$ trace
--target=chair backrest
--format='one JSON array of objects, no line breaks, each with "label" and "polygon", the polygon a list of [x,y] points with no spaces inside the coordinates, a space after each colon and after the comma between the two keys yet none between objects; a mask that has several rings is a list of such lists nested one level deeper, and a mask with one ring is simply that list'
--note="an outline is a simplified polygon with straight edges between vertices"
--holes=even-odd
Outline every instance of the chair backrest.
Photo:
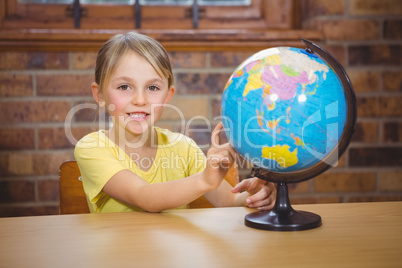
[{"label": "chair backrest", "polygon": [[81,179],[81,174],[76,161],[67,161],[62,164],[59,169],[60,200],[59,210],[60,214],[77,214],[90,213],[89,208],[87,202],[85,193],[83,189],[83,185]]},{"label": "chair backrest", "polygon": [[[76,161],[67,161],[60,166],[59,173],[60,197],[60,203],[59,210],[60,214],[77,214],[90,213],[83,187],[81,178],[81,174]],[[229,171],[225,178],[229,183],[233,186],[237,184],[239,180],[238,173],[238,168],[234,165]],[[189,208],[208,208],[213,207],[204,197],[200,197],[189,204]]]}]

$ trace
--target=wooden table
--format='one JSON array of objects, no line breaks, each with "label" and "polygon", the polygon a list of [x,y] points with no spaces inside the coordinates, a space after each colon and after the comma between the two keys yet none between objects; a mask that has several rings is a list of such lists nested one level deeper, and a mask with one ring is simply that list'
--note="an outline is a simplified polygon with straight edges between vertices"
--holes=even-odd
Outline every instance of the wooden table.
[{"label": "wooden table", "polygon": [[402,202],[389,202],[385,203],[368,203],[303,205],[293,206],[297,210],[305,210],[319,214],[323,220],[323,225],[319,228],[305,231],[289,232],[266,231],[249,228],[244,225],[244,215],[255,210],[244,208],[224,208],[177,210],[154,214],[148,213],[120,213],[44,216],[0,219],[0,267],[197,267],[366,267],[402,267]]}]

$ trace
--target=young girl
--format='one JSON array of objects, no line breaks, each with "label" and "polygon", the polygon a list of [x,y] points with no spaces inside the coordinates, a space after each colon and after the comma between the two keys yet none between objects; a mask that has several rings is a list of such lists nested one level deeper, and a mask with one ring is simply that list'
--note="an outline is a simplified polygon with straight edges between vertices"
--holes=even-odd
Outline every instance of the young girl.
[{"label": "young girl", "polygon": [[87,135],[78,142],[75,149],[75,156],[82,175],[83,185],[91,212],[109,212],[140,211],[159,212],[167,209],[186,208],[188,203],[203,195],[213,206],[245,206],[269,209],[274,206],[276,191],[273,184],[254,178],[244,180],[233,188],[223,179],[235,158],[235,151],[227,144],[219,146],[219,133],[223,127],[220,122],[212,133],[212,145],[206,157],[193,140],[181,134],[153,126],[162,115],[164,107],[174,95],[173,76],[169,58],[163,47],[155,39],[135,33],[128,33],[123,35],[116,35],[103,45],[96,58],[95,81],[91,86],[93,97],[100,106],[106,108],[113,121],[113,126],[108,130],[101,130]]}]

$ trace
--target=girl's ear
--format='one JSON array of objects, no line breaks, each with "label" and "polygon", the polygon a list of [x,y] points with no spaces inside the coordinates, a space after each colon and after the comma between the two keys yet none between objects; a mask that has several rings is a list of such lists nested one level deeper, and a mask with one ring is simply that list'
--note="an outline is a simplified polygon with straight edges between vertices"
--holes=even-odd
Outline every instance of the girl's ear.
[{"label": "girl's ear", "polygon": [[169,89],[165,100],[165,104],[169,103],[173,96],[175,92],[175,87],[173,86],[172,85]]},{"label": "girl's ear", "polygon": [[91,85],[92,94],[95,100],[99,105],[100,107],[104,107],[105,106],[105,102],[103,98],[103,94],[100,89],[98,84],[95,82],[94,81]]}]

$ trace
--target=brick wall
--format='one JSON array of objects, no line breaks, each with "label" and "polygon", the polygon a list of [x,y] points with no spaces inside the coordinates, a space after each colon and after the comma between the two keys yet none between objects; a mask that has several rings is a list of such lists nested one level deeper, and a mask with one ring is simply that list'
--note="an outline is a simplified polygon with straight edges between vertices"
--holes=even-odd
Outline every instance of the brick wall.
[{"label": "brick wall", "polygon": [[341,63],[346,69],[352,81],[357,98],[358,116],[356,130],[349,148],[341,160],[338,166],[312,180],[292,186],[294,202],[302,203],[309,202],[354,202],[402,200],[402,98],[402,2],[397,0],[303,0],[301,5],[302,27],[308,29],[319,29],[323,34],[325,40],[322,45],[331,52]]},{"label": "brick wall", "polygon": [[[402,67],[401,63],[402,37],[402,3],[398,0],[302,0],[300,5],[301,27],[308,29],[320,29],[325,39],[319,44],[327,49],[343,64],[351,78],[357,95],[358,117],[356,132],[349,148],[336,166],[313,180],[290,185],[292,203],[316,203],[402,200]],[[80,51],[0,51],[0,216],[15,216],[58,214],[58,168],[63,161],[73,159],[74,144],[67,138],[64,123],[70,110],[80,104],[93,104],[90,89],[96,52]],[[179,114],[173,110],[167,110],[159,125],[178,131],[184,130],[201,145],[209,144],[210,135],[204,121],[193,116],[203,116],[213,123],[217,122],[214,118],[219,115],[221,91],[227,79],[236,66],[257,50],[252,48],[246,51],[169,51],[174,68],[177,92],[172,102],[183,112],[186,129],[182,128]],[[84,135],[99,128],[98,112],[89,106],[73,114],[71,134],[77,140]],[[241,177],[245,177],[249,170],[240,170]]]}]

